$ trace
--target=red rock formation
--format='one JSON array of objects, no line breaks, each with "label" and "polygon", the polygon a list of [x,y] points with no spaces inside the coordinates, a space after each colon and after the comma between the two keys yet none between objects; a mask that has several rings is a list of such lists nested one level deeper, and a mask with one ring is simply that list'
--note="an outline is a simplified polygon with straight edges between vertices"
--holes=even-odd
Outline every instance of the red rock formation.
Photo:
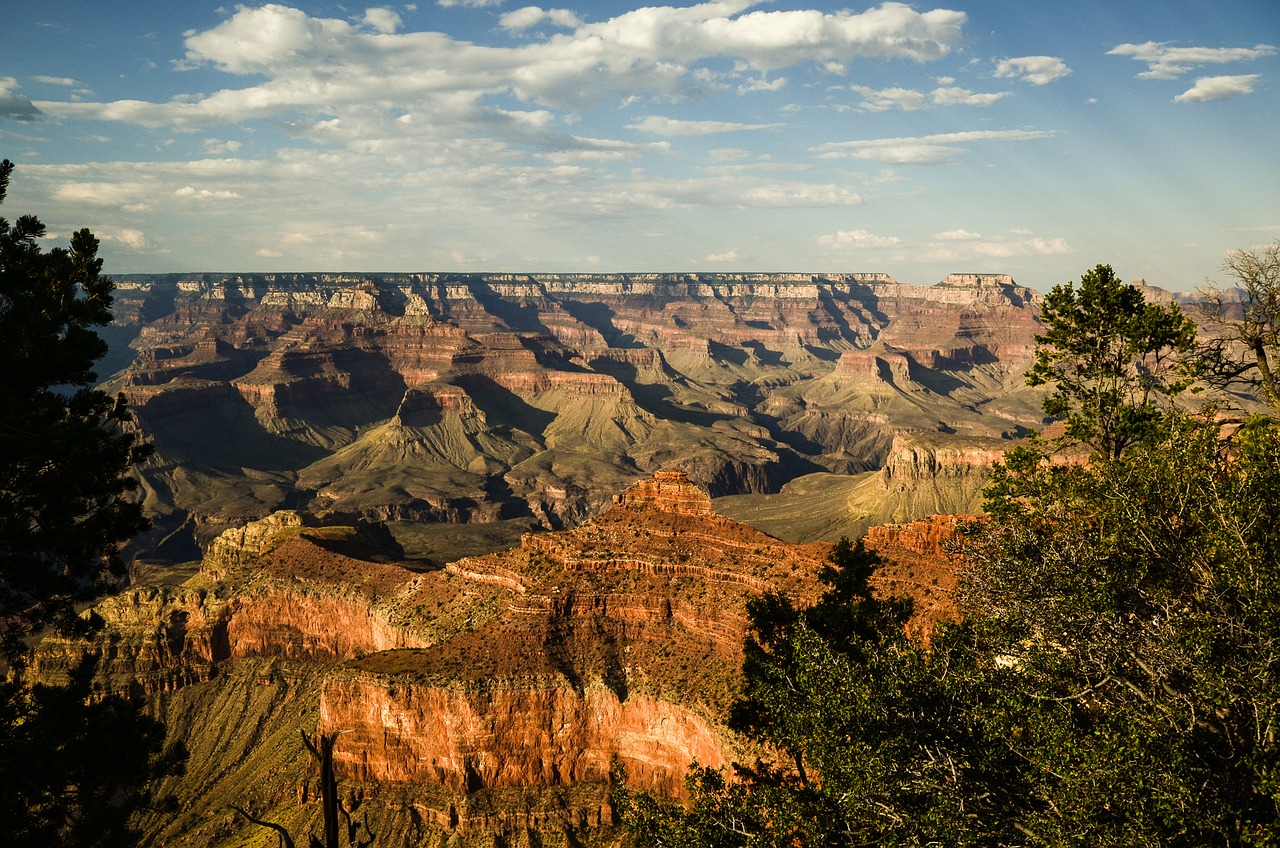
[{"label": "red rock formation", "polygon": [[615,503],[625,508],[648,508],[683,516],[709,516],[713,514],[710,497],[706,492],[691,483],[684,472],[676,470],[658,471],[649,479],[637,484],[614,498]]},{"label": "red rock formation", "polygon": [[719,768],[725,765],[721,744],[706,721],[683,707],[637,695],[621,701],[614,691],[596,684],[579,691],[558,685],[538,684],[491,685],[477,688],[418,686],[366,675],[348,674],[332,677],[325,686],[320,705],[320,728],[345,731],[335,748],[335,764],[353,779],[437,784],[459,794],[485,789],[607,782],[612,765],[621,764],[634,784],[670,796],[683,795],[683,778],[691,761]]}]

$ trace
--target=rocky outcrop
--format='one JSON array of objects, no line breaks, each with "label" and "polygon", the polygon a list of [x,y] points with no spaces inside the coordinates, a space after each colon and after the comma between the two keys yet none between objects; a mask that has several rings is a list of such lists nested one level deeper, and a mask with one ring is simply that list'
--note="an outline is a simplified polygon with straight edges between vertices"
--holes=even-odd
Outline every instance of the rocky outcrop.
[{"label": "rocky outcrop", "polygon": [[690,483],[686,473],[676,470],[658,471],[651,479],[641,482],[614,498],[615,503],[625,508],[648,508],[677,515],[703,517],[712,516],[711,499],[706,492]]},{"label": "rocky outcrop", "polygon": [[477,688],[421,686],[353,673],[331,677],[325,684],[320,703],[320,728],[345,731],[335,748],[335,762],[352,779],[440,785],[459,795],[489,789],[608,783],[611,769],[621,765],[631,781],[668,796],[681,796],[687,765],[694,761],[714,767],[726,765],[720,741],[705,719],[680,706],[639,695],[620,700],[617,693],[599,683],[577,690],[556,685],[491,685]]},{"label": "rocky outcrop", "polygon": [[936,481],[940,479],[979,476],[984,479],[991,466],[1003,459],[1004,445],[993,440],[978,443],[899,435],[895,437],[882,473],[887,486],[906,486],[924,481]]}]

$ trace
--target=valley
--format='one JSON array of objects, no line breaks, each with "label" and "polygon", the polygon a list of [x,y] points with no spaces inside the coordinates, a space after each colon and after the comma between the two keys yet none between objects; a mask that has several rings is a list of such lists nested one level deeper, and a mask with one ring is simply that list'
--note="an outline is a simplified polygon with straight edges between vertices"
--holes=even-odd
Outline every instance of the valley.
[{"label": "valley", "polygon": [[870,525],[946,512],[973,512],[985,465],[1008,441],[1043,425],[1039,393],[1023,385],[1037,330],[1036,294],[1002,275],[953,275],[932,286],[904,285],[883,274],[599,275],[198,275],[119,278],[107,387],[124,392],[157,453],[140,472],[154,531],[132,551],[134,558],[174,562],[195,559],[221,531],[283,508],[346,512],[404,527],[438,563],[449,556],[417,528],[487,525],[504,544],[527,528],[570,528],[600,510],[614,495],[658,470],[682,470],[734,515],[806,514],[804,521],[772,520],[769,531],[800,542],[856,534]]}]

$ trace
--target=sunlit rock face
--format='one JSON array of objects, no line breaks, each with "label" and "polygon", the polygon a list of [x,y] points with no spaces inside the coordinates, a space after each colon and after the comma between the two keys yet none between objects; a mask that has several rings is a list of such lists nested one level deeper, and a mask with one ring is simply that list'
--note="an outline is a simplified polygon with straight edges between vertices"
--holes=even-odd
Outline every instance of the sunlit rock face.
[{"label": "sunlit rock face", "polygon": [[[89,638],[46,638],[33,657],[31,675],[45,682],[63,681],[86,653],[95,660],[98,692],[140,695],[190,753],[187,770],[156,789],[178,796],[180,814],[149,817],[142,827],[156,844],[208,844],[234,838],[245,823],[223,816],[231,803],[298,825],[316,819],[314,776],[298,732],[337,733],[335,757],[346,802],[369,820],[374,831],[413,844],[443,844],[455,836],[501,845],[518,833],[557,839],[585,828],[606,835],[612,825],[609,782],[620,767],[632,786],[679,798],[691,762],[718,767],[752,753],[726,726],[727,710],[739,689],[749,598],[780,591],[802,605],[816,599],[830,543],[790,544],[717,514],[707,493],[680,471],[665,470],[630,487],[603,513],[569,530],[527,533],[515,547],[423,570],[403,561],[386,528],[351,516],[284,511],[222,533],[197,569],[182,585],[139,585],[96,606],[103,627]],[[917,601],[912,631],[923,634],[950,614],[934,593],[949,580],[944,545],[956,522],[939,520],[888,529],[870,538],[872,546],[901,560],[877,576],[877,591],[904,591]]]},{"label": "sunlit rock face", "polygon": [[140,473],[155,530],[136,552],[163,559],[197,556],[222,530],[285,508],[336,509],[387,521],[491,522],[523,517],[546,528],[569,527],[611,505],[613,496],[660,469],[680,470],[713,496],[775,492],[799,475],[823,470],[847,475],[882,468],[898,435],[936,434],[964,439],[1012,438],[1042,425],[1038,394],[1021,385],[1037,328],[1037,295],[1002,274],[955,274],[932,286],[905,285],[883,274],[181,275],[121,278],[113,338],[132,340],[112,353],[111,362],[128,365],[109,382],[127,395],[158,453]]}]

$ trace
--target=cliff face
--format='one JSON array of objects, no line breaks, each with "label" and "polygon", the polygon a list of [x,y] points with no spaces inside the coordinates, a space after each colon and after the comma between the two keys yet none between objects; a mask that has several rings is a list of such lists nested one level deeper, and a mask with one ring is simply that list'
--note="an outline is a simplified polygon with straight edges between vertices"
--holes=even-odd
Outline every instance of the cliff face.
[{"label": "cliff face", "polygon": [[[829,544],[791,545],[714,513],[708,495],[680,471],[667,471],[626,490],[602,515],[568,531],[527,533],[518,547],[423,571],[395,561],[385,533],[350,516],[284,512],[225,532],[212,544],[200,571],[180,586],[138,586],[98,606],[104,630],[89,640],[46,639],[33,659],[33,674],[55,682],[86,652],[96,656],[99,689],[144,695],[191,751],[188,772],[159,788],[179,796],[181,815],[145,821],[152,844],[230,844],[243,837],[244,825],[225,813],[229,804],[249,804],[258,814],[299,828],[316,815],[313,783],[296,731],[341,732],[334,752],[348,805],[369,816],[375,831],[418,845],[466,837],[487,845],[528,836],[555,841],[580,829],[609,833],[609,770],[620,764],[634,786],[679,797],[690,762],[720,767],[742,753],[725,726],[725,712],[738,688],[748,598],[764,591],[782,591],[802,602],[815,598]],[[227,758],[255,764],[256,776]]]},{"label": "cliff face", "polygon": [[208,545],[221,531],[286,507],[349,511],[371,519],[485,522],[526,517],[548,528],[570,526],[608,506],[615,494],[660,469],[681,469],[713,496],[774,492],[797,475],[818,470],[851,473],[881,468],[897,432],[982,438],[1016,436],[1039,424],[1038,396],[1019,388],[1036,328],[1034,293],[999,275],[954,275],[933,286],[905,286],[884,275],[206,275],[122,278],[117,284],[117,320],[137,354],[111,385],[125,392],[158,453],[140,472],[156,531],[141,551],[160,558]]}]

